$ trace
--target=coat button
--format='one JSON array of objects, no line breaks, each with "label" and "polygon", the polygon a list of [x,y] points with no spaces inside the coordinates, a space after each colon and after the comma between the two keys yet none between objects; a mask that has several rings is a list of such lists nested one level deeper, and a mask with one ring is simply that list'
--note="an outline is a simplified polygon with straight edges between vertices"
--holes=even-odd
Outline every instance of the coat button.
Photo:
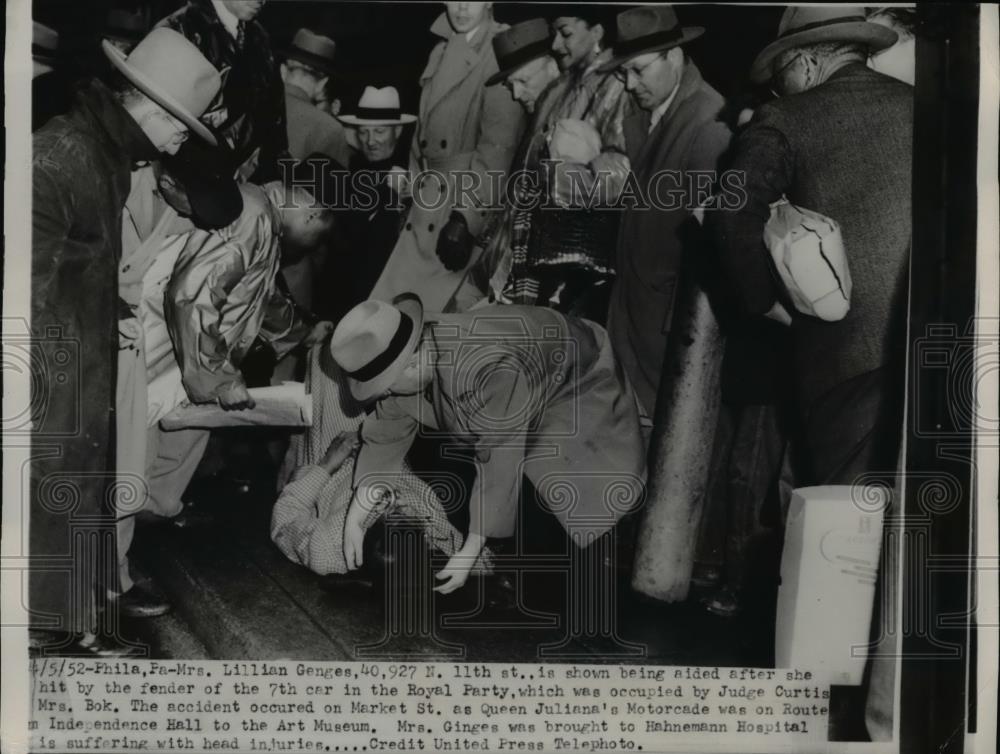
[{"label": "coat button", "polygon": [[427,140],[425,139],[421,139],[420,142],[420,146],[421,148],[425,148],[427,145]]},{"label": "coat button", "polygon": [[432,223],[428,225],[428,230],[429,232],[433,232],[434,230],[434,224]]},{"label": "coat button", "polygon": [[407,230],[411,230],[412,228],[412,224],[411,222],[407,222],[405,226],[406,231]]},{"label": "coat button", "polygon": [[447,148],[447,140],[443,139],[442,139],[440,143],[441,148],[443,149]]}]

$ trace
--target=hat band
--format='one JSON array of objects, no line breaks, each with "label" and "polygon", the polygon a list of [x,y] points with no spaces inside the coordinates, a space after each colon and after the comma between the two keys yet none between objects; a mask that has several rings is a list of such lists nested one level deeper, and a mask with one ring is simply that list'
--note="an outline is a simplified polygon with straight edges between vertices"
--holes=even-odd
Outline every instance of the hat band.
[{"label": "hat band", "polygon": [[386,370],[399,356],[408,342],[413,330],[414,325],[413,320],[406,314],[400,311],[400,322],[395,334],[384,351],[369,362],[356,370],[346,373],[352,378],[360,382],[366,382],[376,377]]},{"label": "hat band", "polygon": [[846,23],[865,22],[866,18],[862,16],[846,16],[806,24],[789,29],[779,35],[778,40],[790,35],[828,26]]},{"label": "hat band", "polygon": [[623,41],[614,47],[614,53],[616,57],[630,55],[635,52],[651,47],[676,41],[683,39],[683,31],[680,27],[675,29],[665,30],[646,35],[629,40]]},{"label": "hat band", "polygon": [[550,41],[547,39],[543,39],[524,46],[507,54],[497,63],[500,70],[508,70],[518,68],[534,59],[547,54],[550,48]]},{"label": "hat band", "polygon": [[381,108],[359,107],[355,109],[355,117],[359,119],[372,120],[384,120],[388,119],[397,120],[401,117],[401,108]]}]

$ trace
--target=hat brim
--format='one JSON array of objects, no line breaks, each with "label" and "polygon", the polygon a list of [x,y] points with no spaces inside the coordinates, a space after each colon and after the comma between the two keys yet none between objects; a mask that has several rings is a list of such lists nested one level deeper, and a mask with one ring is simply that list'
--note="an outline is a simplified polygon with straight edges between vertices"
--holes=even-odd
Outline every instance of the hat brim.
[{"label": "hat brim", "polygon": [[892,46],[898,39],[898,34],[893,30],[881,25],[866,21],[848,21],[790,34],[771,43],[761,51],[751,67],[750,78],[753,83],[760,84],[767,82],[772,76],[772,62],[779,54],[796,47],[825,42],[857,42],[867,45],[871,52],[878,52]]},{"label": "hat brim", "polygon": [[704,27],[694,26],[690,27],[681,27],[681,37],[667,41],[649,44],[632,49],[625,53],[621,53],[618,49],[613,48],[613,58],[597,70],[602,73],[611,72],[630,60],[642,54],[665,51],[686,44],[703,35],[705,31]]},{"label": "hat brim", "polygon": [[353,397],[360,402],[365,403],[386,393],[402,373],[415,350],[422,336],[424,317],[424,309],[419,297],[411,293],[404,293],[395,297],[391,303],[395,307],[403,314],[410,317],[413,323],[413,329],[407,343],[393,362],[375,377],[367,381],[359,381],[348,375],[347,380],[350,391]]},{"label": "hat brim", "polygon": [[328,58],[296,48],[287,47],[280,51],[279,55],[287,60],[295,60],[326,74],[331,75],[335,72],[333,62]]},{"label": "hat brim", "polygon": [[339,121],[346,125],[355,127],[368,125],[372,126],[405,125],[416,122],[418,116],[411,114],[401,114],[399,119],[367,119],[359,118],[353,115],[340,115],[336,116]]},{"label": "hat brim", "polygon": [[217,139],[206,126],[171,96],[165,92],[147,77],[128,65],[125,55],[107,40],[102,40],[102,48],[106,56],[115,67],[137,88],[180,120],[201,138],[213,146],[217,146]]},{"label": "hat brim", "polygon": [[493,86],[503,81],[514,72],[526,65],[550,55],[551,49],[551,40],[548,39],[533,43],[526,48],[527,54],[516,62],[513,62],[486,79],[485,86]]}]

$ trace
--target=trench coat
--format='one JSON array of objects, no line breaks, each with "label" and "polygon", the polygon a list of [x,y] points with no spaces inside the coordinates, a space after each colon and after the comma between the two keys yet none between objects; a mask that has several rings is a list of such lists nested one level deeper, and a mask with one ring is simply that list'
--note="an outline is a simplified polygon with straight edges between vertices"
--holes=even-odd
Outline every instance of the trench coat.
[{"label": "trench coat", "polygon": [[[682,253],[686,246],[705,243],[701,233],[687,233],[692,219],[692,195],[677,209],[628,208],[622,213],[617,241],[616,278],[612,291],[607,326],[616,352],[636,390],[647,417],[653,414],[673,311]],[[650,115],[636,106],[623,125],[634,180],[643,198],[652,189],[661,200],[677,185],[665,180],[657,191],[654,177],[662,171],[670,171],[683,178],[695,171],[714,171],[731,138],[730,130],[717,118],[724,104],[722,96],[703,80],[695,64],[687,63],[677,93],[653,131],[649,134]]]},{"label": "trench coat", "polygon": [[548,308],[493,305],[469,313],[436,315],[425,332],[434,355],[434,377],[425,395],[384,397],[362,426],[363,443],[355,467],[355,485],[364,486],[380,481],[380,475],[397,473],[418,431],[440,433],[474,448],[478,471],[470,498],[470,530],[491,538],[513,536],[522,475],[527,475],[546,504],[574,540],[581,545],[606,532],[640,500],[645,477],[645,455],[634,392],[615,359],[604,329],[589,321],[571,318]]},{"label": "trench coat", "polygon": [[[485,80],[499,70],[492,46],[492,38],[507,27],[494,21],[486,21],[470,42],[452,32],[445,14],[440,15],[430,30],[441,38],[420,77],[422,87],[417,128],[411,148],[410,169],[415,178],[423,171],[437,171],[444,176],[446,185],[429,172],[413,184],[414,202],[403,230],[371,297],[389,301],[398,293],[413,292],[420,296],[428,312],[441,312],[462,283],[466,270],[479,256],[473,253],[465,269],[452,272],[443,266],[435,252],[439,233],[454,207],[462,213],[474,238],[482,235],[490,212],[499,207],[502,194],[492,190],[494,186],[502,187],[525,123],[523,109],[502,86],[485,87]],[[464,201],[457,201],[455,171],[472,171],[478,177],[478,189]],[[491,180],[487,174],[490,170],[499,174]]]},{"label": "trench coat", "polygon": [[[32,569],[28,580],[32,627],[66,631],[94,629],[94,580],[103,575],[113,580],[114,564],[98,558],[115,558],[114,531],[106,504],[115,474],[115,392],[118,346],[118,319],[131,314],[118,297],[118,262],[122,248],[122,213],[131,186],[130,174],[134,161],[156,159],[157,151],[107,87],[94,80],[84,89],[68,114],[53,118],[33,135],[32,176],[31,323],[34,340],[29,349],[33,379],[31,409],[32,464],[30,470],[30,555],[46,566]],[[95,534],[103,540],[100,547],[81,547],[77,544]]]}]

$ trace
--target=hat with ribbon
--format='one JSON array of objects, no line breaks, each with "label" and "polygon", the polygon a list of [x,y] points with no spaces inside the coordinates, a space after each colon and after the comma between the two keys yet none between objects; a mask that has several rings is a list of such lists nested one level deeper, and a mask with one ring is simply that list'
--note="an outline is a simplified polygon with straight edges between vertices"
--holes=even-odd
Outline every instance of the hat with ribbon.
[{"label": "hat with ribbon", "polygon": [[389,86],[380,89],[370,86],[366,86],[353,113],[338,116],[339,120],[346,125],[353,126],[376,125],[401,125],[411,123],[417,120],[416,115],[401,113],[399,94],[395,87]]},{"label": "hat with ribbon", "polygon": [[333,359],[347,375],[349,388],[355,399],[365,402],[384,394],[401,375],[418,344],[422,333],[424,316],[423,306],[418,296],[405,292],[394,298],[391,304],[376,300],[365,301],[352,308],[339,322],[331,338],[330,348]]},{"label": "hat with ribbon", "polygon": [[779,23],[777,39],[762,50],[753,63],[750,73],[751,81],[758,84],[768,81],[772,75],[772,63],[776,57],[787,50],[797,47],[824,42],[855,42],[866,45],[871,53],[891,47],[897,40],[898,36],[896,32],[886,27],[867,20],[863,7],[811,5],[787,7]]},{"label": "hat with ribbon", "polygon": [[645,53],[668,50],[687,43],[701,36],[705,32],[703,27],[684,27],[680,25],[672,5],[650,5],[635,8],[624,11],[617,16],[617,32],[612,59],[600,68],[600,72],[607,72],[617,68],[632,58]]},{"label": "hat with ribbon", "polygon": [[328,73],[333,72],[333,62],[336,51],[336,42],[332,38],[318,34],[306,28],[300,28],[294,36],[289,46],[283,50],[285,58],[298,61],[321,72]]},{"label": "hat with ribbon", "polygon": [[102,41],[103,50],[110,61],[136,88],[180,120],[201,138],[213,145],[217,144],[216,138],[207,127],[198,120],[216,97],[221,87],[221,75],[193,44],[181,34],[169,28],[154,28],[127,56],[106,39]]},{"label": "hat with ribbon", "polygon": [[535,18],[514,25],[495,36],[492,41],[493,48],[500,70],[486,80],[486,85],[491,86],[501,82],[523,65],[549,55],[552,39],[549,25],[543,18]]},{"label": "hat with ribbon", "polygon": [[63,57],[59,33],[54,29],[37,21],[33,21],[32,44],[32,58],[37,62],[54,66],[61,62]]}]

